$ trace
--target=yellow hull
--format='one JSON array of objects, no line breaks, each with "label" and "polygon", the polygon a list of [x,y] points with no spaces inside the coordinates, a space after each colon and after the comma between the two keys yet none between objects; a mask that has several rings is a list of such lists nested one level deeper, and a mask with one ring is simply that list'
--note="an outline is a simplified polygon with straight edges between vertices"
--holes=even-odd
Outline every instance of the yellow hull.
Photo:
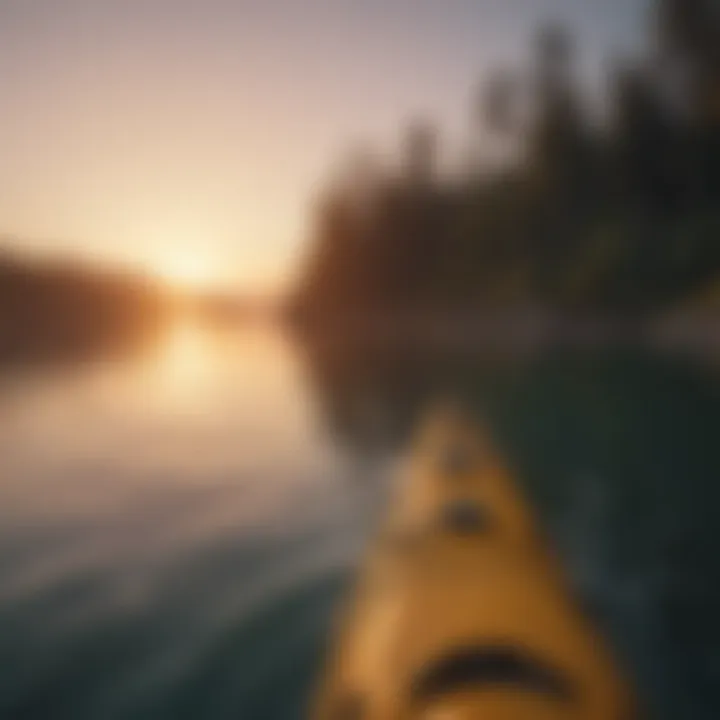
[{"label": "yellow hull", "polygon": [[632,697],[602,641],[575,604],[560,569],[537,530],[532,514],[482,431],[450,412],[437,415],[423,434],[401,480],[387,523],[370,553],[350,603],[344,614],[312,717],[318,720],[480,720],[543,719],[626,720],[635,717]]}]

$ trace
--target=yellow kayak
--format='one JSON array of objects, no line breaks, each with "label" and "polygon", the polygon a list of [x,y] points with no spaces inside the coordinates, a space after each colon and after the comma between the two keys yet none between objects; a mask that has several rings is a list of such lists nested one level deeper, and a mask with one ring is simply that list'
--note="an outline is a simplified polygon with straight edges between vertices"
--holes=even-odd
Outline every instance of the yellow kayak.
[{"label": "yellow kayak", "polygon": [[546,720],[629,720],[636,717],[631,693],[601,639],[577,607],[559,567],[540,536],[529,509],[484,432],[453,412],[438,413],[423,433],[403,475],[389,517],[366,562],[349,605],[345,609],[312,716],[316,720]]}]

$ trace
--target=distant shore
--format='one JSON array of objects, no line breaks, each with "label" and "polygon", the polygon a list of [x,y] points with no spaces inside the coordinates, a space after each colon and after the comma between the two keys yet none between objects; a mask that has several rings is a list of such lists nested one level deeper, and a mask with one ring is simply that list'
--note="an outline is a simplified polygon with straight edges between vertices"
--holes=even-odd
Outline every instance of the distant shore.
[{"label": "distant shore", "polygon": [[74,361],[117,354],[142,345],[155,335],[168,313],[168,298],[159,286],[146,278],[126,273],[108,271],[70,263],[28,261],[8,256],[0,256],[0,364]]}]

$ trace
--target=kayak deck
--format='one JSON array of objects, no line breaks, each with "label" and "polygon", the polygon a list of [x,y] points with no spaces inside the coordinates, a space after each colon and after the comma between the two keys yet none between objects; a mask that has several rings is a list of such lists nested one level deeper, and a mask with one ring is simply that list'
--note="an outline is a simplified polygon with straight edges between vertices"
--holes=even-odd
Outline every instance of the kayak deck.
[{"label": "kayak deck", "polygon": [[625,720],[634,716],[631,695],[601,639],[575,604],[559,566],[542,539],[529,508],[483,430],[453,413],[440,413],[424,431],[401,479],[387,521],[370,551],[340,625],[313,716],[319,720],[346,720],[418,718],[459,719],[563,718]]}]

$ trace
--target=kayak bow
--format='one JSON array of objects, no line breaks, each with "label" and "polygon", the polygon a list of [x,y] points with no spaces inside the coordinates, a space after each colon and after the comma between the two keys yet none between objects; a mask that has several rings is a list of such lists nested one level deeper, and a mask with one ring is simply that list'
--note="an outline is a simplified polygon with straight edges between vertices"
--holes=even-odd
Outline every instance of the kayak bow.
[{"label": "kayak bow", "polygon": [[632,695],[596,630],[582,614],[559,567],[538,530],[530,510],[483,431],[454,412],[438,413],[421,435],[396,494],[390,514],[369,555],[341,623],[313,715],[317,720],[509,720],[520,718],[559,720],[627,720],[635,716]]}]

